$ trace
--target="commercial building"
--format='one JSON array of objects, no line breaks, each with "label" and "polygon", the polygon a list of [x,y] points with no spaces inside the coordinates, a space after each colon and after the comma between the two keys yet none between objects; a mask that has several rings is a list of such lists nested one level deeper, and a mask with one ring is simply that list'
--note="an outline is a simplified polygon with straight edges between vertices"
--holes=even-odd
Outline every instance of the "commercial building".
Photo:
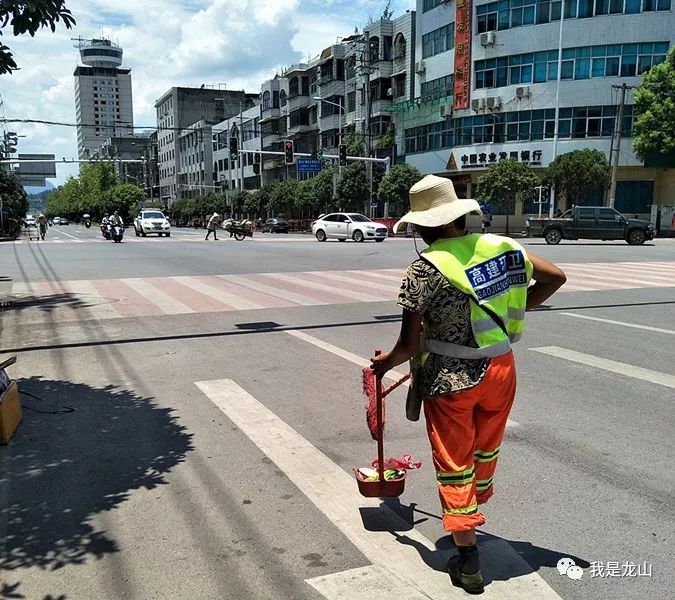
[{"label": "commercial building", "polygon": [[[112,160],[115,173],[119,180],[125,183],[132,183],[149,191],[148,178],[148,171],[150,167],[151,147],[150,132],[130,135],[124,134],[107,138],[89,157],[95,160],[99,159]],[[126,161],[139,161],[137,162],[124,162]]]},{"label": "commercial building", "polygon": [[[193,186],[200,185],[202,189],[213,189],[213,178],[211,168],[211,156],[206,165],[205,157],[212,151],[211,126],[235,115],[254,104],[258,96],[244,92],[207,88],[203,86],[199,88],[173,87],[156,101],[158,141],[158,162],[161,198],[168,204],[194,191]],[[182,159],[182,148],[190,158]],[[198,143],[198,147],[191,144]]]},{"label": "commercial building", "polygon": [[[609,158],[616,145],[615,127],[619,106],[619,85],[636,86],[650,67],[663,61],[675,38],[675,18],[671,0],[503,0],[498,2],[482,0],[418,0],[416,21],[415,96],[411,101],[397,102],[392,108],[396,117],[398,155],[422,171],[451,177],[461,196],[472,197],[478,177],[502,157],[515,158],[539,170],[545,168],[557,155],[587,147],[600,150]],[[633,106],[629,87],[624,108],[615,207],[622,212],[648,214],[652,204],[675,203],[675,177],[671,170],[645,168],[631,151]],[[583,201],[596,204],[606,200],[607,190],[601,188]],[[515,213],[536,211],[536,207],[529,202]],[[556,140],[556,108],[558,108],[558,135]]]},{"label": "commercial building", "polygon": [[132,86],[130,69],[121,67],[123,56],[123,49],[106,39],[79,40],[77,45],[83,65],[77,66],[74,72],[74,81],[78,152],[79,159],[88,159],[97,151],[105,139],[119,135],[127,135],[133,132]]}]

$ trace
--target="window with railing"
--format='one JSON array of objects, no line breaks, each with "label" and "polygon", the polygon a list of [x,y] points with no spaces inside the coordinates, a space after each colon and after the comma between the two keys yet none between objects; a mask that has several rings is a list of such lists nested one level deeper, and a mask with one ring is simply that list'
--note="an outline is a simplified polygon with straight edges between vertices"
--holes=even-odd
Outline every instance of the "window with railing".
[{"label": "window with railing", "polygon": [[421,97],[422,101],[432,100],[453,95],[454,75],[450,74],[421,84]]},{"label": "window with railing", "polygon": [[454,49],[454,44],[455,24],[453,22],[430,32],[422,36],[422,50],[423,58],[427,58]]},{"label": "window with railing", "polygon": [[[405,129],[405,153],[423,152],[474,144],[516,142],[521,141],[535,141],[554,138],[555,125],[555,109],[541,109],[539,110],[513,111],[504,113],[484,114],[441,121],[433,124]],[[565,139],[604,137],[612,137],[617,115],[617,105],[603,106],[573,107],[561,108],[559,112],[559,137]],[[621,125],[622,135],[630,138],[633,124],[633,105],[626,105]]]},{"label": "window with railing", "polygon": [[[558,0],[502,0],[476,6],[477,24],[476,34],[489,31],[504,30],[527,25],[547,23],[560,20],[562,2]],[[667,11],[671,9],[672,0],[565,0],[565,18],[588,18],[605,15],[620,14],[635,14],[643,12]]]},{"label": "window with railing", "polygon": [[[652,67],[665,61],[669,46],[669,42],[649,42],[591,46],[564,49],[562,53],[561,68],[561,79],[584,79],[615,76],[628,77],[641,75]],[[544,82],[557,79],[558,57],[557,49],[539,52],[520,54],[484,60],[475,61],[475,89]]]}]

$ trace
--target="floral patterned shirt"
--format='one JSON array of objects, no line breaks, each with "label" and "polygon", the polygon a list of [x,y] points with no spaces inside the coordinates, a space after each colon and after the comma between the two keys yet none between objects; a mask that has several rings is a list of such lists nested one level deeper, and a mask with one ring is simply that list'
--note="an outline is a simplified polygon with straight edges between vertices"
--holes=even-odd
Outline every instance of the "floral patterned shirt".
[{"label": "floral patterned shirt", "polygon": [[[449,280],[430,264],[422,259],[418,259],[411,264],[406,273],[398,299],[398,305],[421,316],[426,330],[427,337],[457,344],[473,347],[478,347],[471,328],[469,296],[452,285]],[[489,359],[463,359],[431,353],[424,364],[417,372],[419,389],[425,398],[455,393],[475,386],[483,379]]]}]

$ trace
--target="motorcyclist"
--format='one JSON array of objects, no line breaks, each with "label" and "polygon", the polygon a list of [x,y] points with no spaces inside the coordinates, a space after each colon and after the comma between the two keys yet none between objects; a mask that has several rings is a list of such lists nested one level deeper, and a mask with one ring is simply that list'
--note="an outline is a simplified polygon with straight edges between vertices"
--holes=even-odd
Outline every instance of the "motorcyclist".
[{"label": "motorcyclist", "polygon": [[123,221],[119,215],[118,211],[114,211],[114,213],[109,219],[109,224],[112,226],[118,226],[122,228],[124,228],[124,226]]}]

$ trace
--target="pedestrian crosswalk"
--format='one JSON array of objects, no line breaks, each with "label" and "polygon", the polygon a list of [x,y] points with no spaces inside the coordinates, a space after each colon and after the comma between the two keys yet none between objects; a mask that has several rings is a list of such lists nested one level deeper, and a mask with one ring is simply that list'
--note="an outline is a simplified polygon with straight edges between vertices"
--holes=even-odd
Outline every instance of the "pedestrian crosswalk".
[{"label": "pedestrian crosswalk", "polygon": [[[373,270],[318,271],[227,275],[202,275],[61,281],[39,281],[12,284],[11,297],[3,300],[12,304],[14,310],[4,311],[5,318],[29,319],[33,322],[62,322],[89,319],[102,320],[119,318],[252,310],[384,301],[395,302],[404,269],[377,269]],[[675,287],[675,261],[671,262],[576,263],[562,265],[569,279],[560,293],[617,290],[635,288]]]}]

